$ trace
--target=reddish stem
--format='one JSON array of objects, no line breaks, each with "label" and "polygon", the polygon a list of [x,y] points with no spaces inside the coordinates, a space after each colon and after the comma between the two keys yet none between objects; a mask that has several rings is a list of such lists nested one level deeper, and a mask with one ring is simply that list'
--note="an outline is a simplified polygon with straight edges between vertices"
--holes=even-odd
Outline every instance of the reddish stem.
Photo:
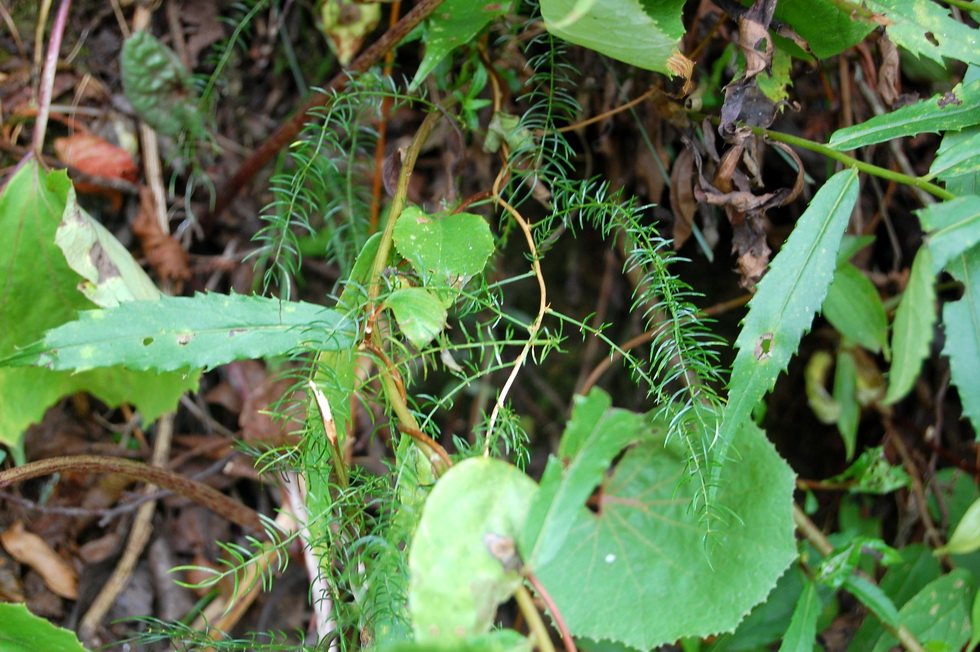
[{"label": "reddish stem", "polygon": [[141,462],[108,456],[79,455],[50,458],[26,464],[0,473],[0,489],[17,482],[55,473],[73,472],[90,473],[115,473],[131,479],[163,487],[206,507],[217,514],[239,525],[261,532],[264,528],[263,522],[257,512],[211,487],[164,468],[151,466]]}]

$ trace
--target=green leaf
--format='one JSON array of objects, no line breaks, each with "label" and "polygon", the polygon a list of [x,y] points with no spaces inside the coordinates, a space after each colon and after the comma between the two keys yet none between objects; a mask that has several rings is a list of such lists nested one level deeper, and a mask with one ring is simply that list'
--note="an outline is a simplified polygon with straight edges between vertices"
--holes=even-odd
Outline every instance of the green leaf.
[{"label": "green leaf", "polygon": [[670,75],[678,74],[668,66],[668,61],[677,51],[679,41],[685,32],[682,19],[683,0],[663,0],[655,3],[632,0],[603,0],[599,2],[576,0],[542,0],[540,4],[546,29],[553,34],[570,42],[599,52],[605,55],[637,67]]},{"label": "green leaf", "polygon": [[980,123],[980,81],[966,85],[960,84],[945,93],[870,119],[858,125],[838,130],[830,137],[829,146],[839,151],[845,151],[902,137],[928,132],[955,131]]},{"label": "green leaf", "polygon": [[53,625],[46,620],[30,613],[24,604],[0,603],[0,648],[5,652],[33,652],[39,650],[57,650],[61,652],[85,652],[85,650],[73,632]]},{"label": "green leaf", "polygon": [[534,567],[548,564],[566,543],[573,521],[595,488],[605,476],[614,458],[626,447],[656,433],[643,415],[620,409],[610,409],[611,400],[607,393],[594,388],[586,397],[576,396],[572,416],[560,441],[558,458],[552,456],[549,460],[521,540],[527,562]]},{"label": "green leaf", "polygon": [[945,545],[935,551],[935,555],[952,554],[967,554],[980,549],[980,498],[972,503],[958,523],[952,535]]},{"label": "green leaf", "polygon": [[971,626],[972,632],[969,644],[968,644],[966,649],[971,650],[975,650],[980,643],[980,590],[975,595],[971,611]]},{"label": "green leaf", "polygon": [[806,41],[817,58],[824,59],[838,54],[862,41],[876,25],[869,20],[863,19],[859,12],[855,12],[838,6],[831,0],[780,0],[776,7],[774,17],[788,24]]},{"label": "green leaf", "polygon": [[[930,167],[929,178],[936,177],[945,180],[967,174],[976,174],[980,164],[980,129],[971,128],[949,134],[943,138],[943,143]],[[952,135],[957,135],[961,137],[947,145],[947,139]]]},{"label": "green leaf", "polygon": [[788,629],[779,648],[780,652],[812,652],[814,648],[817,621],[822,611],[823,606],[817,592],[817,585],[812,580],[808,580],[797,603]]},{"label": "green leaf", "polygon": [[446,327],[447,319],[447,311],[442,301],[424,288],[411,287],[397,290],[386,298],[385,303],[393,312],[401,330],[413,345],[420,349],[433,340]]},{"label": "green leaf", "polygon": [[911,479],[902,466],[892,466],[887,460],[881,447],[872,447],[864,450],[860,456],[843,472],[825,480],[830,483],[855,483],[848,490],[852,493],[860,493],[887,494],[911,486]]},{"label": "green leaf", "polygon": [[157,300],[162,296],[160,291],[123,245],[107,230],[78,205],[75,189],[70,187],[61,223],[56,230],[55,242],[61,249],[69,266],[87,281],[79,284],[80,291],[94,303],[102,307],[115,307],[121,302],[137,300]]},{"label": "green leaf", "polygon": [[[965,569],[957,569],[931,582],[899,610],[898,616],[901,623],[928,649],[960,650],[970,637],[970,607],[975,589],[973,575]],[[886,652],[898,644],[894,637],[885,632],[874,648],[872,652]]]},{"label": "green leaf", "polygon": [[372,652],[531,652],[533,648],[531,641],[521,635],[513,629],[500,629],[481,636],[472,636],[457,640],[420,642],[416,641],[400,641],[376,646],[371,648]]},{"label": "green leaf", "polygon": [[851,460],[855,452],[857,431],[861,408],[857,396],[857,386],[858,380],[856,363],[853,356],[846,351],[840,351],[837,358],[833,389],[833,396],[836,403],[839,407],[839,413],[836,421],[837,426],[845,445],[846,460]]},{"label": "green leaf", "polygon": [[114,308],[81,312],[78,320],[48,331],[43,340],[1,360],[0,365],[34,365],[56,370],[80,371],[119,364],[133,369],[166,371],[179,369],[210,368],[238,359],[280,355],[305,346],[318,349],[345,349],[352,345],[353,326],[340,313],[312,304],[241,295],[199,294],[194,297],[164,297],[157,301],[126,302]]},{"label": "green leaf", "polygon": [[823,303],[836,267],[836,257],[843,233],[858,197],[858,177],[855,170],[845,170],[834,175],[816,194],[759,285],[736,343],[738,350],[731,375],[729,398],[713,453],[718,460],[724,461],[727,449],[736,432],[751,420],[751,412],[763,399],[798,348],[802,335],[810,326],[817,310]]},{"label": "green leaf", "polygon": [[445,0],[433,14],[428,22],[424,39],[425,47],[425,54],[410,85],[410,90],[415,90],[445,57],[458,47],[470,43],[483,28],[495,19],[508,13],[511,8],[511,1],[496,2],[473,0]]},{"label": "green leaf", "polygon": [[929,346],[933,338],[933,328],[936,318],[934,275],[930,248],[921,246],[913,262],[908,284],[896,312],[892,342],[893,359],[888,381],[888,388],[884,401],[888,405],[902,399],[911,389],[929,352]]},{"label": "green leaf", "polygon": [[943,308],[943,321],[946,338],[943,352],[950,360],[952,382],[958,389],[964,413],[971,420],[975,434],[980,438],[980,394],[977,390],[980,385],[980,367],[977,363],[980,358],[980,245],[974,247],[948,264],[947,269],[952,276],[963,285],[963,297],[959,300],[945,304]]},{"label": "green leaf", "polygon": [[162,135],[175,136],[186,131],[193,139],[204,139],[207,135],[203,115],[197,104],[197,94],[193,79],[176,54],[146,31],[136,31],[125,41],[121,55],[121,68],[124,93],[141,119]]},{"label": "green leaf", "polygon": [[433,282],[461,288],[469,278],[482,272],[489,257],[493,252],[493,238],[486,220],[476,214],[462,213],[429,215],[411,205],[403,211],[395,226],[393,235],[395,247],[402,256],[411,262],[417,273],[426,277],[434,276]]},{"label": "green leaf", "polygon": [[895,43],[920,56],[925,57],[944,65],[943,56],[974,64],[980,64],[980,42],[977,30],[951,17],[948,9],[930,1],[891,0],[865,0],[863,4],[874,11],[884,13],[889,23],[886,28],[888,35]]},{"label": "green leaf", "polygon": [[522,583],[520,556],[516,544],[537,487],[531,479],[511,465],[493,458],[477,457],[467,459],[453,467],[439,480],[427,499],[409,555],[410,580],[409,589],[409,605],[418,642],[455,640],[488,632],[493,624],[498,605],[508,599]]},{"label": "green leaf", "polygon": [[844,588],[851,593],[881,621],[895,628],[901,626],[901,618],[897,609],[888,596],[877,586],[870,582],[862,576],[850,574],[844,583]]},{"label": "green leaf", "polygon": [[554,598],[573,635],[614,640],[644,651],[685,636],[700,636],[733,630],[752,607],[764,600],[788,565],[797,557],[792,518],[793,473],[757,427],[748,422],[738,431],[734,444],[740,454],[739,463],[724,465],[718,500],[740,517],[715,539],[705,540],[706,535],[692,501],[696,487],[685,481],[688,454],[680,440],[664,441],[665,433],[657,432],[655,441],[638,443],[625,453],[597,495],[597,513],[580,507],[561,549],[548,564],[535,569],[540,580]]},{"label": "green leaf", "polygon": [[838,266],[822,307],[823,314],[840,334],[856,342],[870,351],[877,353],[887,346],[887,319],[877,288],[854,265],[842,261]]},{"label": "green leaf", "polygon": [[846,584],[859,566],[863,555],[869,555],[873,553],[881,553],[881,563],[888,565],[902,562],[900,553],[875,537],[857,536],[849,540],[845,546],[836,549],[822,561],[815,577],[817,581],[832,588],[837,589]]},{"label": "green leaf", "polygon": [[961,255],[980,241],[980,196],[970,195],[930,205],[916,212],[925,230],[929,232],[925,240],[932,257],[932,270],[934,274],[939,274],[953,258]]},{"label": "green leaf", "polygon": [[[72,187],[64,171],[44,173],[33,160],[25,165],[10,179],[0,195],[0,232],[7,234],[0,250],[0,357],[11,355],[20,347],[36,341],[47,330],[76,318],[77,311],[95,307],[76,288],[85,281],[69,267],[62,252],[55,244],[56,231],[69,203]],[[198,375],[145,373],[113,368],[79,374],[27,368],[20,369],[0,368],[0,442],[9,445],[16,459],[21,462],[20,445],[22,434],[29,424],[41,420],[46,409],[62,397],[84,390],[112,407],[128,402],[136,406],[147,424],[174,407],[182,393],[197,388]]]}]

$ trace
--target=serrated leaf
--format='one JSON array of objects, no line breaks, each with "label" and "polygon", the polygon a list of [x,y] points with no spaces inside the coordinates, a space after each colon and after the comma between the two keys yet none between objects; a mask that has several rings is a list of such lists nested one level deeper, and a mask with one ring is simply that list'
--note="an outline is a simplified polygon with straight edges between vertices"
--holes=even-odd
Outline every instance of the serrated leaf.
[{"label": "serrated leaf", "polygon": [[841,335],[851,339],[870,351],[877,353],[887,346],[887,319],[877,289],[854,265],[843,261],[838,266],[822,307],[823,314]]},{"label": "serrated leaf", "polygon": [[980,81],[965,85],[959,84],[950,91],[868,120],[858,125],[838,130],[832,135],[828,145],[841,152],[902,137],[929,132],[957,131],[980,123]]},{"label": "serrated leaf", "polygon": [[546,29],[556,36],[637,67],[670,75],[678,74],[668,64],[685,32],[682,19],[683,0],[663,0],[655,4],[642,5],[634,0],[603,0],[599,2],[583,3],[579,0],[541,0],[541,10]]},{"label": "serrated leaf", "polygon": [[0,648],[6,652],[32,652],[38,650],[57,650],[61,652],[86,652],[74,633],[68,630],[53,625],[48,621],[29,612],[25,604],[16,604],[0,603]]},{"label": "serrated leaf", "polygon": [[685,636],[703,636],[733,630],[751,608],[764,600],[784,570],[797,557],[791,512],[794,475],[757,427],[748,422],[737,434],[734,444],[741,455],[739,463],[724,466],[718,500],[740,517],[717,538],[705,541],[697,510],[691,508],[695,486],[684,482],[687,454],[678,440],[664,444],[662,432],[657,440],[640,443],[627,451],[597,497],[597,513],[581,508],[576,515],[564,545],[548,565],[535,569],[539,578],[551,594],[574,636],[614,640],[644,651]]},{"label": "serrated leaf", "polygon": [[238,359],[251,359],[283,354],[304,347],[335,350],[350,348],[354,326],[339,313],[313,304],[242,295],[199,294],[194,297],[164,297],[157,301],[129,302],[109,309],[82,311],[77,320],[48,331],[43,340],[0,360],[0,364],[41,366],[49,369],[82,371],[120,364],[132,369],[164,371],[201,368],[207,369]]},{"label": "serrated leaf", "polygon": [[944,180],[967,174],[975,174],[980,167],[980,129],[970,128],[959,132],[957,142],[952,141],[947,145],[948,136],[942,140],[945,147],[941,146],[930,168],[929,177],[936,177]]},{"label": "serrated leaf", "polygon": [[926,237],[926,245],[931,252],[933,274],[939,274],[949,262],[980,242],[980,196],[970,195],[930,205],[916,212],[924,228],[929,233]]},{"label": "serrated leaf", "polygon": [[882,12],[890,23],[886,28],[888,35],[895,43],[916,54],[930,59],[944,65],[943,56],[974,64],[980,64],[980,41],[977,30],[951,17],[948,9],[934,2],[928,1],[890,0],[865,0],[864,5],[877,12]]},{"label": "serrated leaf", "polygon": [[655,429],[643,415],[620,409],[610,409],[612,399],[604,392],[594,388],[587,397],[576,396],[572,416],[561,439],[557,459],[553,455],[549,460],[520,542],[528,563],[535,567],[548,564],[565,544],[573,521],[595,488],[603,479],[613,460],[624,448],[645,438],[653,436]]},{"label": "serrated leaf", "polygon": [[[968,570],[959,568],[931,582],[898,611],[898,620],[927,649],[960,650],[970,637],[970,607],[975,589],[975,580]],[[885,633],[874,647],[873,652],[886,652],[894,648],[898,643],[892,635]]]},{"label": "serrated leaf", "polygon": [[[69,267],[62,252],[55,244],[55,233],[65,211],[72,186],[64,171],[45,173],[32,161],[23,167],[10,179],[0,195],[0,231],[7,234],[0,250],[0,357],[12,355],[18,347],[27,345],[41,337],[45,331],[75,318],[78,310],[92,308],[93,304],[77,291],[78,283],[85,281]],[[112,407],[128,402],[135,405],[147,424],[174,407],[181,394],[197,387],[198,375],[145,373],[113,368],[78,374],[27,368],[0,368],[0,441],[8,445],[20,461],[20,440],[27,426],[40,420],[49,406],[65,395],[85,390]]]},{"label": "serrated leaf", "polygon": [[980,246],[976,246],[954,260],[946,267],[950,274],[963,285],[963,295],[960,300],[946,303],[943,308],[943,321],[946,338],[943,353],[950,359],[951,379],[958,390],[964,413],[971,421],[976,437],[980,438],[980,389],[980,349]]},{"label": "serrated leaf", "polygon": [[509,0],[505,2],[492,2],[485,0],[445,0],[433,14],[426,27],[424,56],[410,85],[410,90],[415,90],[445,57],[455,49],[470,42],[483,28],[495,19],[509,12],[512,4]]},{"label": "serrated leaf", "polygon": [[425,289],[412,287],[396,290],[385,299],[385,303],[393,312],[401,330],[409,340],[416,348],[420,349],[430,342],[445,329],[447,321],[447,313],[446,308],[441,300]]},{"label": "serrated leaf", "polygon": [[493,458],[478,457],[467,459],[453,467],[439,480],[427,499],[409,555],[410,576],[409,601],[417,640],[421,642],[457,640],[467,636],[487,633],[492,626],[498,605],[508,599],[521,584],[520,559],[516,544],[536,489],[534,482],[513,466]]},{"label": "serrated leaf", "polygon": [[933,329],[936,319],[936,294],[931,253],[928,247],[921,247],[913,261],[908,284],[896,311],[891,346],[893,355],[892,364],[888,379],[888,388],[884,401],[886,405],[902,399],[911,389],[929,352],[929,346],[933,338]]},{"label": "serrated leaf", "polygon": [[121,55],[121,70],[124,93],[141,119],[162,135],[174,136],[186,131],[192,138],[201,139],[207,137],[204,118],[197,104],[197,93],[191,76],[175,53],[147,32],[142,30],[134,33],[125,41]]},{"label": "serrated leaf", "polygon": [[161,296],[161,292],[132,256],[113,235],[79,206],[74,189],[69,189],[64,214],[56,232],[55,242],[62,251],[69,266],[86,280],[79,284],[79,290],[94,303],[102,307],[113,307],[124,301],[145,300],[158,300]]},{"label": "serrated leaf", "polygon": [[816,194],[759,285],[757,293],[749,303],[749,310],[736,343],[737,353],[729,385],[729,399],[713,453],[718,460],[724,460],[729,444],[735,433],[751,420],[752,411],[763,399],[798,348],[803,333],[811,326],[814,315],[823,303],[836,267],[836,257],[843,233],[858,197],[858,177],[855,170],[845,170],[834,175]]},{"label": "serrated leaf", "polygon": [[433,282],[460,287],[469,277],[481,273],[493,249],[493,237],[485,220],[478,215],[467,213],[441,214],[430,215],[411,205],[403,211],[394,228],[394,244],[400,254],[412,263],[418,273],[428,278],[434,275]]}]

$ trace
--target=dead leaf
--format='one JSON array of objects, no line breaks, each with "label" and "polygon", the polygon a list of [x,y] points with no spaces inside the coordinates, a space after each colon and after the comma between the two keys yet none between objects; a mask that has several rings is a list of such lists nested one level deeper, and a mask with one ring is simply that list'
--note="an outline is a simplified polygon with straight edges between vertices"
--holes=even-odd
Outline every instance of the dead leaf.
[{"label": "dead leaf", "polygon": [[897,47],[884,33],[878,40],[878,44],[882,60],[878,73],[877,89],[882,98],[889,106],[893,106],[901,94],[900,63],[899,53]]},{"label": "dead leaf", "polygon": [[374,29],[381,17],[381,9],[378,3],[359,3],[352,0],[320,0],[318,11],[319,23],[328,40],[328,44],[343,66],[349,64],[357,53],[365,37]]},{"label": "dead leaf", "polygon": [[[91,133],[83,132],[66,137],[54,139],[54,149],[59,160],[87,174],[132,182],[137,178],[138,168],[132,156],[127,150],[114,145]],[[78,192],[100,194],[106,196],[112,204],[114,210],[118,211],[121,206],[123,196],[118,191],[77,181],[74,186]]]},{"label": "dead leaf", "polygon": [[772,56],[774,50],[771,37],[768,32],[769,26],[778,0],[757,0],[752,6],[738,18],[738,44],[744,55],[746,62],[746,69],[743,78],[745,82],[771,66]]},{"label": "dead leaf", "polygon": [[675,161],[671,173],[671,185],[669,199],[674,218],[672,235],[675,249],[679,249],[691,235],[693,222],[697,209],[697,205],[694,195],[694,156],[691,151],[691,146],[688,141],[689,146],[682,150]]},{"label": "dead leaf", "polygon": [[32,568],[42,577],[47,587],[56,594],[67,599],[78,599],[78,577],[72,568],[40,537],[30,532],[26,531],[22,522],[17,521],[0,535],[0,542],[11,556],[17,561]]},{"label": "dead leaf", "polygon": [[132,225],[132,230],[140,241],[142,249],[147,261],[162,279],[172,281],[188,281],[191,277],[188,253],[176,239],[163,231],[156,216],[155,201],[152,191],[146,186],[140,186],[140,210]]}]

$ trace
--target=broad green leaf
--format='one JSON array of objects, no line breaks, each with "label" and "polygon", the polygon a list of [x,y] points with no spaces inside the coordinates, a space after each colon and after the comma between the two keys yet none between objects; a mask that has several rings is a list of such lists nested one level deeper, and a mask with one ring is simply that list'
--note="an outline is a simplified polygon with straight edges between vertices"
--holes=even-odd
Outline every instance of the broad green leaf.
[{"label": "broad green leaf", "polygon": [[971,626],[972,632],[969,644],[968,644],[966,649],[971,650],[975,650],[980,643],[980,591],[978,591],[974,598],[971,613]]},{"label": "broad green leaf", "polygon": [[[64,171],[44,173],[33,160],[25,165],[10,179],[0,195],[0,232],[6,234],[0,250],[0,357],[7,356],[42,337],[45,331],[76,318],[77,311],[95,307],[76,289],[83,279],[69,267],[62,252],[55,244],[56,231],[66,210],[72,188]],[[134,404],[148,424],[161,414],[175,407],[180,395],[197,387],[198,375],[145,373],[113,368],[79,374],[28,368],[0,368],[0,442],[8,445],[20,462],[20,438],[29,424],[40,421],[48,407],[64,396],[84,390],[113,407],[126,402]]]},{"label": "broad green leaf", "polygon": [[401,288],[395,291],[385,299],[385,303],[393,312],[401,330],[413,345],[420,349],[430,342],[441,332],[445,329],[447,321],[447,311],[442,301],[426,289],[417,287]]},{"label": "broad green leaf", "polygon": [[685,32],[682,19],[683,0],[662,0],[656,3],[636,0],[603,0],[599,2],[576,0],[541,0],[541,10],[546,29],[553,34],[570,42],[599,52],[605,55],[637,67],[675,76],[676,72],[667,63],[677,52],[679,41]]},{"label": "broad green leaf", "polygon": [[5,652],[34,652],[38,650],[56,650],[60,652],[85,652],[85,650],[73,632],[53,625],[48,621],[29,612],[24,604],[0,603],[0,648]]},{"label": "broad green leaf", "polygon": [[483,271],[489,257],[493,252],[493,237],[485,220],[478,215],[466,213],[428,215],[416,207],[407,207],[398,219],[394,229],[394,244],[400,254],[411,262],[417,273],[436,283],[461,288],[469,278]]},{"label": "broad green leaf", "polygon": [[884,13],[889,22],[885,30],[895,43],[920,56],[925,57],[944,65],[943,56],[974,64],[980,64],[980,41],[977,30],[951,17],[948,9],[932,1],[886,0],[864,0],[863,5],[871,10]]},{"label": "broad green leaf", "polygon": [[817,592],[817,585],[812,580],[808,580],[797,603],[788,629],[779,648],[780,652],[813,652],[817,632],[816,625],[823,607]]},{"label": "broad green leaf", "polygon": [[453,467],[439,480],[427,499],[409,555],[410,576],[409,604],[418,641],[446,641],[487,633],[493,624],[498,605],[507,600],[522,583],[521,562],[516,544],[537,487],[531,479],[511,465],[493,458],[478,457],[467,459]]},{"label": "broad green leaf", "polygon": [[898,401],[910,391],[928,354],[936,318],[934,275],[930,248],[921,246],[913,262],[908,284],[896,312],[891,348],[893,353],[893,359],[888,381],[888,388],[884,402],[888,404]]},{"label": "broad green leaf", "polygon": [[947,269],[952,276],[963,285],[963,297],[957,301],[946,303],[943,308],[943,322],[946,338],[943,352],[950,360],[951,378],[958,390],[965,415],[971,420],[976,437],[980,436],[980,366],[977,362],[980,358],[980,245],[974,247],[948,264]]},{"label": "broad green leaf", "polygon": [[952,535],[945,545],[935,551],[935,555],[952,554],[967,554],[980,549],[980,498],[973,502],[957,525]]},{"label": "broad green leaf", "polygon": [[604,478],[615,457],[627,446],[655,435],[656,430],[643,415],[620,409],[610,409],[612,399],[604,392],[594,388],[587,397],[576,396],[573,413],[559,444],[558,457],[550,457],[520,542],[527,562],[533,567],[547,565],[566,543],[573,521],[595,488]]},{"label": "broad green leaf", "polygon": [[185,131],[194,139],[203,139],[207,137],[203,114],[197,104],[197,93],[193,79],[176,54],[146,31],[137,31],[125,40],[121,55],[121,70],[124,93],[139,116],[158,133],[169,136],[176,136]]},{"label": "broad green leaf", "polygon": [[870,351],[877,353],[887,346],[887,319],[877,288],[853,265],[843,261],[838,266],[822,307],[823,314],[841,335],[851,339]]},{"label": "broad green leaf", "polygon": [[857,431],[861,408],[857,395],[857,388],[858,380],[856,364],[853,356],[846,351],[840,351],[837,357],[833,389],[833,397],[839,408],[839,413],[836,421],[837,426],[845,445],[846,460],[851,460],[855,452]]},{"label": "broad green leaf", "polygon": [[410,85],[410,90],[415,90],[445,57],[455,49],[470,42],[483,28],[495,19],[508,13],[511,7],[511,1],[491,2],[487,0],[445,0],[434,13],[428,22],[424,39],[425,47],[425,54]]},{"label": "broad green leaf", "polygon": [[849,540],[843,547],[837,548],[822,561],[815,575],[816,580],[836,590],[848,582],[859,565],[864,555],[880,554],[880,563],[889,565],[902,562],[901,556],[896,550],[885,544],[882,540],[873,537],[857,536]]},{"label": "broad green leaf", "polygon": [[412,640],[401,641],[377,646],[371,648],[372,652],[531,652],[533,648],[531,641],[512,629],[499,629],[484,635],[467,637],[459,640],[421,642]]},{"label": "broad green leaf", "polygon": [[811,325],[815,313],[823,303],[836,267],[836,258],[841,239],[858,196],[858,177],[855,170],[845,170],[834,175],[816,194],[759,285],[736,343],[737,353],[729,385],[729,399],[713,453],[717,460],[725,460],[728,447],[736,432],[750,422],[752,411],[763,399],[798,348],[802,335]]},{"label": "broad green leaf", "polygon": [[133,369],[167,371],[182,369],[210,368],[238,359],[280,355],[305,346],[316,349],[345,349],[352,345],[352,325],[337,312],[312,304],[241,295],[199,294],[194,297],[164,297],[157,301],[128,302],[109,309],[82,311],[77,320],[48,331],[43,340],[0,360],[0,364],[41,366],[49,369],[82,371],[119,364]]},{"label": "broad green leaf", "polygon": [[824,59],[838,54],[863,40],[875,26],[873,22],[863,18],[860,11],[856,12],[848,8],[837,6],[833,0],[780,0],[776,7],[774,17],[791,26],[806,41],[817,58]]},{"label": "broad green leaf", "polygon": [[95,304],[102,307],[114,307],[125,301],[142,300],[157,300],[162,296],[160,291],[123,245],[107,230],[78,205],[74,189],[70,187],[61,224],[57,228],[55,242],[61,249],[70,267],[86,280],[79,284],[79,290]]},{"label": "broad green leaf", "polygon": [[[970,612],[975,590],[975,581],[971,573],[964,569],[957,569],[931,582],[898,611],[899,621],[928,649],[960,650],[970,638]],[[897,645],[896,639],[886,632],[874,647],[872,652],[887,652]]]},{"label": "broad green leaf", "polygon": [[926,237],[926,246],[930,249],[933,273],[938,275],[952,259],[961,255],[980,241],[980,196],[968,195],[951,200],[933,204],[916,212],[924,228],[929,233]]},{"label": "broad green leaf", "polygon": [[838,130],[830,137],[829,146],[839,151],[845,151],[902,137],[928,132],[956,131],[980,123],[980,81],[966,85],[960,84],[945,93],[870,119],[858,125]]},{"label": "broad green leaf", "polygon": [[535,569],[539,579],[554,598],[573,635],[612,640],[644,650],[687,636],[700,636],[733,630],[751,608],[764,600],[786,568],[797,556],[791,510],[795,476],[759,429],[749,422],[738,432],[734,445],[740,454],[739,463],[724,466],[718,500],[738,516],[718,537],[708,539],[692,502],[696,487],[685,481],[688,454],[679,440],[664,441],[665,431],[654,432],[655,439],[629,447],[597,494],[596,511],[579,508],[564,544],[549,563]]}]

